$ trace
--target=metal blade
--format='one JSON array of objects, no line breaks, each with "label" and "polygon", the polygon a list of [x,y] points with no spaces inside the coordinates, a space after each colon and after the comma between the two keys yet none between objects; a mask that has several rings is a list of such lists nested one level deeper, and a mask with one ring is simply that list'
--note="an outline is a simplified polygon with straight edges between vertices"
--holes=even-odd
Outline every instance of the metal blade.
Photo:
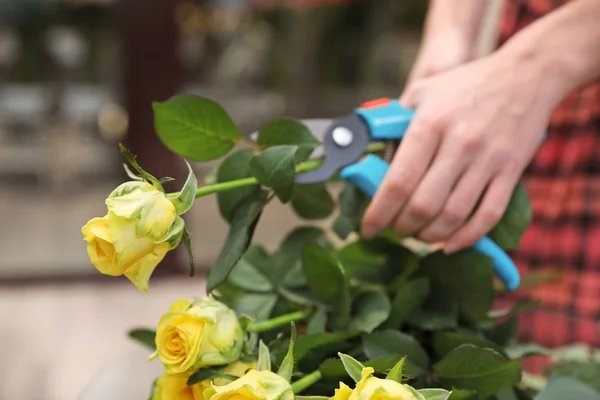
[{"label": "metal blade", "polygon": [[[323,138],[325,155],[324,163],[317,169],[297,175],[294,181],[298,184],[307,184],[321,182],[328,180],[341,168],[345,167],[358,161],[366,149],[369,141],[369,136],[367,128],[364,122],[359,116],[353,114],[348,116],[336,119],[334,123],[329,125]],[[349,141],[345,141],[340,139],[348,138],[349,135]],[[340,137],[339,132],[346,133]],[[338,133],[336,140],[336,132]]]},{"label": "metal blade", "polygon": [[[326,132],[333,121],[332,119],[302,119],[299,121],[307,126],[307,127],[317,139],[323,143]],[[311,154],[310,159],[316,159],[320,158],[324,156],[324,147],[321,145],[314,150]],[[256,141],[258,136],[258,132],[253,132],[250,136],[252,140]]]}]

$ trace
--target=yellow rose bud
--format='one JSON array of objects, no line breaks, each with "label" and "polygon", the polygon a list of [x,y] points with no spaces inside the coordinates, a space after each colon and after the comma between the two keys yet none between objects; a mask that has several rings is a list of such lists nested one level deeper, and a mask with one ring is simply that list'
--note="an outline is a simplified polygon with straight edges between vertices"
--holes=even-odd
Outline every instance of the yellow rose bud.
[{"label": "yellow rose bud", "polygon": [[239,359],[243,343],[244,333],[235,312],[223,304],[211,298],[204,298],[199,300],[179,299],[171,306],[171,310],[162,316],[159,322],[155,339],[157,351],[150,358],[159,357],[169,374],[189,373],[204,367],[229,364]]},{"label": "yellow rose bud", "polygon": [[334,397],[330,397],[330,400],[348,400],[353,391],[351,388],[342,382],[340,382],[340,387],[337,389],[335,389]]},{"label": "yellow rose bud", "polygon": [[392,380],[382,379],[373,376],[374,369],[370,367],[362,369],[362,378],[350,396],[348,400],[417,400],[413,393],[402,384]]},{"label": "yellow rose bud", "polygon": [[83,238],[87,243],[87,251],[92,264],[103,274],[114,276],[124,275],[142,291],[147,292],[149,279],[155,268],[162,260],[168,251],[177,247],[181,241],[184,225],[183,219],[176,213],[174,205],[166,198],[165,194],[145,182],[136,182],[123,183],[110,194],[106,201],[108,212],[104,217],[91,219],[82,229]]},{"label": "yellow rose bud", "polygon": [[216,400],[294,400],[294,396],[292,388],[290,384],[287,380],[273,372],[265,370],[263,371],[251,370],[240,378],[224,386],[212,385],[212,393],[208,390],[204,393],[205,399]]},{"label": "yellow rose bud", "polygon": [[[166,373],[157,380],[155,390],[151,400],[203,400],[205,391],[208,389],[212,394],[213,392],[212,385],[220,386],[227,385],[232,380],[221,378],[217,378],[212,381],[208,380],[202,381],[190,386],[186,385],[191,374],[182,374],[172,375]],[[241,377],[249,370],[256,367],[256,362],[252,363],[246,363],[237,361],[228,365],[219,371],[220,373]]]}]

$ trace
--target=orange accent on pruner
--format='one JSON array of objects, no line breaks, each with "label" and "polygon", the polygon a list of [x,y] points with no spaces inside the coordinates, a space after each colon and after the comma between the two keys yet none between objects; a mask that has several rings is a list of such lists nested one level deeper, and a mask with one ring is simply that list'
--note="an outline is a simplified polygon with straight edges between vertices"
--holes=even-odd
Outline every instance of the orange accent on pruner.
[{"label": "orange accent on pruner", "polygon": [[363,103],[360,106],[361,109],[371,109],[380,107],[388,104],[392,101],[391,100],[390,98],[380,98],[372,100]]}]

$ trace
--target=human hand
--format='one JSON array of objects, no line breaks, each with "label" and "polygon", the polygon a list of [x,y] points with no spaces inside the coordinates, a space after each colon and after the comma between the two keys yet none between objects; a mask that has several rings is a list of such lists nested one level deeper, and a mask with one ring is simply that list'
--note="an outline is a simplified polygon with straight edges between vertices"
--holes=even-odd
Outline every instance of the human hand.
[{"label": "human hand", "polygon": [[534,63],[523,63],[511,55],[499,52],[487,57],[421,80],[406,91],[403,96],[405,104],[410,99],[410,106],[418,106],[415,116],[402,141],[386,176],[363,218],[362,230],[365,237],[373,237],[388,226],[401,235],[412,235],[430,243],[445,241],[445,251],[450,253],[472,245],[496,225],[504,213],[518,179],[538,148],[551,113],[564,94],[557,80],[543,78],[542,70]]}]

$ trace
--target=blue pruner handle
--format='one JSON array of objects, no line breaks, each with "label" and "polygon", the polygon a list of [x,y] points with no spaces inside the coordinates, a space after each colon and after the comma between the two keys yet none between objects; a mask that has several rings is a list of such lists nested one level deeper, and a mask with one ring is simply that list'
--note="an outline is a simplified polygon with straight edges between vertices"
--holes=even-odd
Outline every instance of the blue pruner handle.
[{"label": "blue pruner handle", "polygon": [[415,111],[407,109],[401,106],[398,100],[386,98],[381,98],[364,103],[354,111],[359,115],[368,127],[371,139],[374,141],[397,140],[402,139],[415,114]]},{"label": "blue pruner handle", "polygon": [[[344,168],[340,171],[340,177],[345,180],[350,182],[360,189],[371,198],[375,195],[389,168],[389,164],[385,161],[375,155],[369,154],[362,160]],[[515,265],[508,255],[496,244],[492,240],[486,236],[474,244],[473,248],[478,251],[492,258],[494,272],[502,281],[510,292],[517,289],[520,283],[520,275]]]}]

